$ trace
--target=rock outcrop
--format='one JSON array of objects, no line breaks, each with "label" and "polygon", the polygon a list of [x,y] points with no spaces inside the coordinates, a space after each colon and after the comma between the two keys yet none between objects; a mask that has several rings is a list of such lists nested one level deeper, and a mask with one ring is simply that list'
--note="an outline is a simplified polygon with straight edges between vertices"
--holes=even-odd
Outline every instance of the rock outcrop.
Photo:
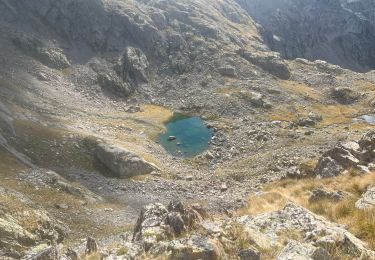
[{"label": "rock outcrop", "polygon": [[22,34],[19,34],[13,38],[13,43],[19,48],[26,54],[31,56],[38,60],[45,65],[49,67],[57,69],[62,69],[67,68],[71,65],[63,52],[60,48],[54,47],[48,47],[41,41],[39,39]]},{"label": "rock outcrop", "polygon": [[253,64],[258,66],[267,72],[278,77],[282,79],[289,79],[291,75],[290,71],[286,63],[281,59],[279,54],[275,52],[275,53],[270,52],[262,53],[263,52],[257,53],[252,53],[248,51],[241,49],[238,52],[241,57],[242,57]]},{"label": "rock outcrop", "polygon": [[333,148],[327,151],[322,155],[317,164],[315,168],[315,174],[322,178],[329,177],[333,177],[338,175],[342,173],[346,169],[356,169],[360,171],[365,173],[369,172],[368,165],[374,161],[375,135],[375,131],[372,130],[363,135],[363,137],[358,142],[339,143]]},{"label": "rock outcrop", "polygon": [[291,0],[236,0],[262,27],[264,39],[270,48],[274,51],[280,52],[284,58],[290,59],[297,58],[305,58],[311,60],[324,60],[341,66],[347,68],[360,71],[370,70],[375,68],[375,54],[374,50],[375,42],[375,31],[373,15],[373,4],[368,1],[348,1],[332,0],[328,1],[310,0],[295,1]]},{"label": "rock outcrop", "polygon": [[321,200],[327,200],[331,201],[336,202],[343,200],[348,194],[344,193],[346,192],[338,191],[332,192],[321,188],[317,188],[313,190],[311,195],[308,200],[310,204]]},{"label": "rock outcrop", "polygon": [[[298,243],[293,243],[286,247],[280,257],[285,257],[279,259],[285,259],[290,254],[302,257],[301,259],[328,259],[326,258],[313,258],[313,255],[317,255],[327,257],[327,251],[329,252],[332,248],[336,248],[353,257],[367,257],[370,259],[375,256],[375,252],[367,249],[366,244],[347,231],[344,227],[330,222],[322,217],[316,215],[304,208],[291,203],[288,203],[283,209],[276,211],[252,217],[245,216],[240,218],[239,221],[244,224],[246,231],[251,235],[262,234],[266,236],[271,244],[275,244],[280,234],[290,231],[300,233],[305,243],[310,245],[302,245]],[[288,258],[291,259],[299,259],[297,258]]]},{"label": "rock outcrop", "polygon": [[105,143],[101,143],[97,145],[95,154],[98,159],[102,163],[112,171],[114,175],[120,178],[127,178],[139,175],[149,174],[153,171],[159,169],[154,165],[146,161],[135,154],[125,149],[118,146],[112,145]]},{"label": "rock outcrop", "polygon": [[278,256],[276,259],[279,260],[303,259],[304,260],[327,260],[331,259],[330,255],[329,255],[328,251],[322,248],[313,246],[313,245],[305,243],[301,243],[296,241],[290,241]]},{"label": "rock outcrop", "polygon": [[355,207],[359,209],[371,209],[375,207],[375,187],[369,187],[366,192],[362,194],[361,198],[355,203]]},{"label": "rock outcrop", "polygon": [[148,72],[147,70],[149,66],[148,60],[145,54],[138,48],[131,47],[127,47],[122,58],[121,59],[117,69],[118,72],[124,80],[132,83],[135,87],[139,84],[146,83],[148,82]]}]

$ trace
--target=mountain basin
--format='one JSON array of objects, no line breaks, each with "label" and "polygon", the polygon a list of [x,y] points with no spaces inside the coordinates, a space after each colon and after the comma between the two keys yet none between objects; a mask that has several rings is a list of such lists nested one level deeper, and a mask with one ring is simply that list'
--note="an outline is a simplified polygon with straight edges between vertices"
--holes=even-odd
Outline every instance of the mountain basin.
[{"label": "mountain basin", "polygon": [[159,135],[158,138],[159,143],[171,154],[175,156],[187,158],[193,157],[205,151],[209,148],[209,143],[213,134],[213,130],[206,126],[205,122],[199,117],[195,116],[189,116],[177,113],[175,113],[172,118],[165,123],[167,131]]}]

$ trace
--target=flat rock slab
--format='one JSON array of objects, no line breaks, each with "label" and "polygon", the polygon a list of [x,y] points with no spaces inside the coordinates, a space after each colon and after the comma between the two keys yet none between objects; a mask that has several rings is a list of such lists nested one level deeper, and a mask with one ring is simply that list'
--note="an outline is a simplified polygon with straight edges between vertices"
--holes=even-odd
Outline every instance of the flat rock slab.
[{"label": "flat rock slab", "polygon": [[114,175],[120,178],[127,178],[139,175],[149,174],[153,171],[158,169],[155,165],[146,161],[137,155],[123,148],[118,146],[105,143],[100,143],[97,147],[95,152],[96,156],[99,160],[102,163],[112,171]]}]

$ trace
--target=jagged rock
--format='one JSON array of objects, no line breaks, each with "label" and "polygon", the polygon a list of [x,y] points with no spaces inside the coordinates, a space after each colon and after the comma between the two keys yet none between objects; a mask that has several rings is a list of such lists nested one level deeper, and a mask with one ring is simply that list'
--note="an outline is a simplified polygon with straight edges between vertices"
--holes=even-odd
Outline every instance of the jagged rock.
[{"label": "jagged rock", "polygon": [[33,57],[38,60],[45,65],[49,67],[58,69],[62,69],[70,67],[70,63],[61,49],[57,48],[47,47],[37,38],[19,34],[13,38],[13,43],[25,53]]},{"label": "jagged rock", "polygon": [[[64,240],[69,230],[63,224],[48,216],[46,212],[39,210],[35,210],[29,209],[19,213],[15,216],[11,216],[7,214],[3,215],[0,211],[0,247],[9,250],[21,251],[27,248],[34,246],[43,241],[49,241],[52,243],[59,243]],[[36,225],[34,229],[30,230],[25,227],[25,223],[31,216],[35,221]]]},{"label": "jagged rock", "polygon": [[337,87],[333,89],[332,90],[331,94],[333,98],[334,98],[339,102],[343,104],[350,104],[356,101],[360,98],[360,94],[358,93],[354,90],[350,88],[346,87]]},{"label": "jagged rock", "polygon": [[236,77],[237,75],[235,68],[231,66],[224,66],[219,68],[218,67],[218,72],[222,75],[228,77]]},{"label": "jagged rock", "polygon": [[369,187],[366,192],[362,194],[361,198],[355,203],[355,207],[359,209],[367,209],[374,208],[375,206],[375,187]]},{"label": "jagged rock", "polygon": [[139,84],[148,83],[148,73],[147,68],[148,70],[149,64],[146,55],[139,48],[127,47],[125,52],[120,62],[121,64],[119,68],[119,73],[125,81],[132,82],[135,87]]},{"label": "jagged rock", "polygon": [[19,248],[23,245],[27,246],[35,244],[36,239],[37,241],[37,236],[27,231],[21,226],[13,220],[8,220],[1,218],[0,219],[0,235],[2,239],[0,241],[0,246],[2,247],[11,249],[12,248]]},{"label": "jagged rock", "polygon": [[289,79],[291,75],[289,69],[287,65],[280,57],[277,53],[268,52],[266,53],[251,53],[245,50],[241,49],[238,52],[242,57],[257,66],[258,66],[267,72],[278,77],[282,79]]},{"label": "jagged rock", "polygon": [[185,232],[185,225],[180,213],[176,212],[171,212],[167,215],[167,219],[166,222],[173,228],[173,232],[177,235],[180,235],[184,230]]},{"label": "jagged rock", "polygon": [[37,260],[58,260],[60,259],[59,255],[59,251],[58,251],[57,247],[53,246],[51,246],[44,249],[40,252],[35,255],[30,256],[30,258],[26,258],[26,259]]},{"label": "jagged rock", "polygon": [[[311,60],[323,60],[333,64],[337,64],[343,67],[359,71],[365,71],[373,69],[375,66],[374,60],[375,55],[374,48],[375,44],[373,40],[375,35],[373,12],[367,10],[373,10],[374,6],[373,1],[347,1],[333,0],[329,1],[309,0],[294,1],[290,0],[236,0],[252,17],[260,25],[263,38],[271,50],[281,53],[282,57],[287,59],[300,58]],[[332,72],[331,70],[327,71],[324,64],[318,61],[317,65],[324,65],[323,71]],[[333,70],[341,72],[337,67]]]},{"label": "jagged rock", "polygon": [[260,260],[261,258],[260,252],[256,249],[252,247],[247,249],[241,250],[238,254],[240,260]]},{"label": "jagged rock", "polygon": [[331,64],[325,61],[319,60],[315,60],[314,63],[315,67],[319,70],[326,73],[331,73],[337,75],[343,73],[343,69],[339,66]]},{"label": "jagged rock", "polygon": [[371,164],[374,160],[375,156],[375,131],[372,130],[363,135],[359,142],[353,142],[339,143],[333,148],[325,152],[319,160],[317,165],[315,169],[315,174],[321,177],[331,177],[339,175],[344,169],[349,169],[351,168],[359,170],[363,173],[369,173]]},{"label": "jagged rock", "polygon": [[148,252],[158,241],[164,240],[169,237],[178,236],[184,231],[189,229],[197,223],[201,222],[203,218],[193,207],[186,207],[179,201],[172,201],[167,208],[159,203],[152,204],[147,206],[142,210],[133,233],[133,242],[142,242]]},{"label": "jagged rock", "polygon": [[86,254],[90,254],[94,253],[98,251],[98,245],[95,239],[91,237],[88,237],[87,239],[85,252]]},{"label": "jagged rock", "polygon": [[324,178],[337,176],[340,175],[343,170],[343,169],[336,160],[335,160],[330,157],[321,157],[318,162],[315,169],[315,174],[319,176]]},{"label": "jagged rock", "polygon": [[[304,236],[306,241],[310,241],[323,239],[333,240],[335,247],[345,249],[350,256],[357,257],[363,255],[374,256],[374,252],[366,248],[366,244],[347,231],[344,227],[328,221],[324,218],[315,214],[304,208],[296,205],[292,203],[288,203],[283,209],[276,211],[263,214],[253,217],[245,216],[238,219],[238,222],[244,225],[245,229],[244,230],[250,234],[257,234],[255,233],[266,235],[271,242],[277,240],[280,234],[290,231],[297,232]],[[329,252],[329,248],[325,248],[321,243],[317,246],[324,248]]]},{"label": "jagged rock", "polygon": [[371,163],[375,161],[375,132],[373,129],[362,136],[358,143],[360,148],[360,152],[359,156],[362,162],[364,162],[366,164]]},{"label": "jagged rock", "polygon": [[276,259],[279,260],[330,260],[331,258],[329,254],[326,250],[322,248],[318,248],[310,244],[297,242],[298,241],[290,241],[283,249]]},{"label": "jagged rock", "polygon": [[312,127],[316,125],[316,121],[312,120],[314,119],[306,118],[300,118],[298,121],[298,125],[303,127],[307,126]]},{"label": "jagged rock", "polygon": [[356,158],[347,147],[340,144],[329,150],[322,155],[325,157],[330,157],[335,160],[341,165],[346,168],[353,167],[354,167],[360,163],[359,159]]},{"label": "jagged rock", "polygon": [[123,148],[117,146],[104,143],[97,144],[96,153],[96,157],[106,166],[113,172],[113,174],[120,178],[127,178],[139,175],[148,174],[157,169],[155,165],[144,160],[135,154]]},{"label": "jagged rock", "polygon": [[118,76],[113,73],[111,74],[101,73],[97,75],[97,78],[99,86],[105,89],[109,89],[126,97],[130,95],[132,91],[132,89],[127,83],[122,81]]},{"label": "jagged rock", "polygon": [[320,200],[329,200],[335,202],[336,202],[340,201],[344,199],[346,195],[345,193],[341,191],[331,192],[321,188],[317,188],[313,190],[308,200],[310,204],[311,203],[316,202]]},{"label": "jagged rock", "polygon": [[74,250],[72,248],[68,248],[66,253],[65,254],[65,255],[67,259],[68,260],[78,260],[79,258],[78,253]]}]

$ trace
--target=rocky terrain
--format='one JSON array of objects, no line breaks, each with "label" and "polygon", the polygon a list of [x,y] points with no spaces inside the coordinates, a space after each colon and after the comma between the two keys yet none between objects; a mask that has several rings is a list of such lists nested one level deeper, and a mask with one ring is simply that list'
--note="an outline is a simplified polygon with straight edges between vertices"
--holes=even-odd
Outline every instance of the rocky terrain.
[{"label": "rocky terrain", "polygon": [[[375,74],[373,70],[374,14],[372,1],[308,1],[124,0],[0,0],[0,210],[0,259],[306,259],[375,259],[374,166],[375,135],[370,121],[375,105]],[[175,112],[201,117],[214,132],[208,151],[191,159],[171,156],[155,139],[165,130],[164,124]]]},{"label": "rocky terrain", "polygon": [[357,71],[368,71],[374,69],[374,39],[375,35],[374,22],[374,2],[370,1],[332,0],[333,1],[305,0],[301,1],[293,0],[256,0],[252,1],[248,0],[236,0],[262,27],[262,34],[266,43],[273,50],[281,53],[283,57],[288,59],[301,58],[305,58],[311,60],[324,60],[337,65]]}]

